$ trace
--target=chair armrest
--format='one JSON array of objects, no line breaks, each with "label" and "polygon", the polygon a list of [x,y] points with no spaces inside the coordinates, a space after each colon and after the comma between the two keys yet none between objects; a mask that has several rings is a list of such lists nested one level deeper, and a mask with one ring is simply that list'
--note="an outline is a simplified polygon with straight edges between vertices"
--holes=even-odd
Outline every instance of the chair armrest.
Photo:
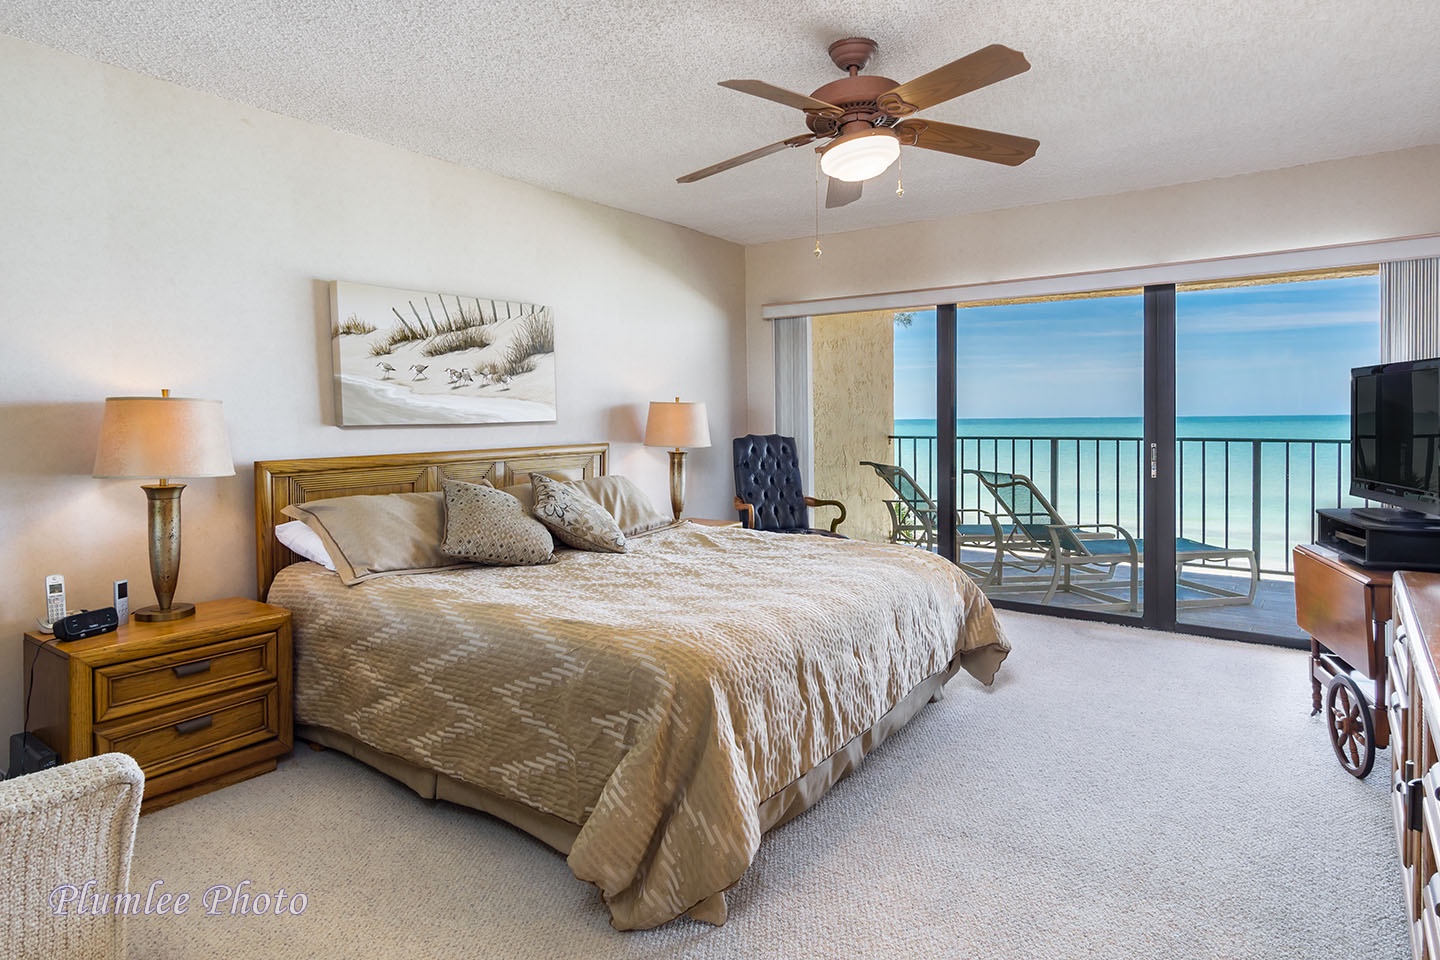
[{"label": "chair armrest", "polygon": [[838,518],[832,521],[830,525],[830,532],[835,532],[837,527],[846,520],[847,512],[845,506],[841,502],[836,500],[820,499],[808,496],[803,498],[806,505],[810,507],[825,506],[832,506],[838,508],[839,512]]},{"label": "chair armrest", "polygon": [[[1076,536],[1077,540],[1087,539],[1081,536],[1082,531],[1114,531],[1115,536],[1105,537],[1103,539],[1122,539],[1127,542],[1131,563],[1138,562],[1138,550],[1136,542],[1131,534],[1124,528],[1115,524],[1096,523],[1092,524],[1077,524],[1047,525],[1053,547],[1058,554],[1062,549],[1059,536],[1059,530],[1069,530]],[[1096,536],[1088,539],[1102,539]]]},{"label": "chair armrest", "polygon": [[746,514],[746,518],[743,522],[745,529],[756,529],[756,522],[755,507],[736,496],[733,501],[735,510]]},{"label": "chair armrest", "polygon": [[964,516],[968,514],[972,514],[989,522],[994,531],[997,541],[1004,538],[998,516],[992,512],[984,510],[980,508],[960,508],[956,510],[957,516]]}]

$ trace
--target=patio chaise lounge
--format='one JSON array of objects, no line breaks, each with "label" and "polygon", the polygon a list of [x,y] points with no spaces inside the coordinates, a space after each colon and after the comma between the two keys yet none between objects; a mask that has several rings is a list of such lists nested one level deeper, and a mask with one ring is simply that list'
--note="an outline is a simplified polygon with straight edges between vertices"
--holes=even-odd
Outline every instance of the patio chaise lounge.
[{"label": "patio chaise lounge", "polygon": [[[885,500],[892,526],[889,542],[910,544],[932,551],[938,548],[937,506],[904,468],[895,465],[869,461],[859,461],[863,465],[870,466],[895,494],[895,499]],[[984,584],[999,576],[1002,557],[1000,545],[1004,535],[997,517],[993,514],[979,510],[961,510],[961,515],[975,514],[985,522],[955,525],[956,541],[960,545],[994,550],[993,560],[986,566],[978,566],[962,559],[959,565],[965,572]]]},{"label": "patio chaise lounge", "polygon": [[[1048,580],[1042,571],[1049,566],[1048,586],[1043,602],[1050,603],[1057,591],[1071,592],[1113,608],[1139,610],[1139,566],[1144,563],[1144,543],[1117,524],[1071,524],[1066,522],[1027,476],[995,471],[964,470],[988,490],[1008,518],[1006,536],[999,544],[996,574],[984,584],[988,594],[1011,587],[1032,589]],[[1179,537],[1175,542],[1176,586],[1201,593],[1201,597],[1177,598],[1177,609],[1251,604],[1254,600],[1259,578],[1257,559],[1252,549],[1221,547]],[[1189,563],[1243,559],[1249,562],[1248,590],[1242,592],[1182,577],[1182,568]],[[1128,597],[1121,599],[1096,589],[1095,584],[1111,580],[1116,565],[1129,564]],[[1028,575],[1007,579],[1006,570],[1015,566]]]}]

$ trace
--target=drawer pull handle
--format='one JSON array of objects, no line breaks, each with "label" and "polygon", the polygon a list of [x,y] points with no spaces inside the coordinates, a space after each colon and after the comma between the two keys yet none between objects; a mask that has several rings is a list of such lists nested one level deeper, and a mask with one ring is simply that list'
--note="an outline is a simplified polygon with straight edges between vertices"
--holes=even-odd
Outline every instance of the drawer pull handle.
[{"label": "drawer pull handle", "polygon": [[184,734],[194,733],[212,726],[213,718],[210,714],[205,716],[199,717],[183,721],[174,725],[177,733]]},{"label": "drawer pull handle", "polygon": [[1403,786],[1403,790],[1406,815],[1405,820],[1407,829],[1418,833],[1423,831],[1423,804],[1424,786],[1422,780],[1416,779],[1406,782]]},{"label": "drawer pull handle", "polygon": [[206,660],[196,661],[173,667],[174,674],[178,677],[184,677],[207,672],[211,669],[211,660],[207,659]]}]

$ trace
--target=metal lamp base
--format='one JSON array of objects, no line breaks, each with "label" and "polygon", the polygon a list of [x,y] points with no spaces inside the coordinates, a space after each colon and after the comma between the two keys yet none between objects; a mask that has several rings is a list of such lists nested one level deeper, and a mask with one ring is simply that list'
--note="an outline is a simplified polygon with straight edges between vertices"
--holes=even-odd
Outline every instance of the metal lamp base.
[{"label": "metal lamp base", "polygon": [[670,495],[673,517],[675,521],[679,521],[683,510],[686,475],[686,451],[678,448],[669,452],[670,462]]},{"label": "metal lamp base", "polygon": [[184,602],[173,602],[168,609],[162,609],[158,606],[149,606],[135,611],[133,615],[137,621],[150,622],[162,622],[183,619],[195,615],[195,604]]},{"label": "metal lamp base", "polygon": [[135,611],[135,620],[146,622],[161,622],[186,618],[195,615],[194,605],[189,603],[176,603],[172,600],[178,578],[180,562],[180,498],[185,484],[160,483],[143,485],[148,500],[148,533],[150,568],[157,604]]}]

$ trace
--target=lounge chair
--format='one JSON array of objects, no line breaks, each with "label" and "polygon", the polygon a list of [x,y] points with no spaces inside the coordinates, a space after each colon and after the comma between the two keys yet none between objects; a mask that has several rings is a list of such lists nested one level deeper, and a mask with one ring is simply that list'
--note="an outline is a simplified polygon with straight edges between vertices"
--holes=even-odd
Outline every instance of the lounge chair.
[{"label": "lounge chair", "polygon": [[[934,550],[938,547],[937,506],[904,468],[895,465],[861,460],[860,465],[870,466],[895,494],[895,499],[885,500],[892,525],[890,542],[912,544],[923,549]],[[998,518],[994,514],[976,509],[959,511],[962,517],[975,514],[982,522],[973,524],[957,523],[955,529],[956,541],[962,547],[993,549],[993,558],[987,568],[962,560],[959,564],[964,571],[984,584],[999,575],[1002,558],[1000,544],[1004,537]]]},{"label": "lounge chair", "polygon": [[[1066,522],[1027,476],[995,471],[964,470],[988,490],[1013,525],[1001,545],[1000,568],[987,586],[987,593],[1010,588],[1033,588],[1048,579],[1042,571],[1050,567],[1047,590],[1042,602],[1050,603],[1058,590],[1077,594],[1115,609],[1139,610],[1139,567],[1144,561],[1144,543],[1117,524],[1071,524]],[[1175,544],[1177,586],[1201,593],[1202,597],[1177,599],[1178,610],[1253,603],[1260,577],[1255,555],[1251,549],[1221,547],[1179,537]],[[1248,591],[1240,592],[1182,577],[1182,568],[1188,563],[1242,559],[1249,561]],[[1123,563],[1129,566],[1127,598],[1119,598],[1095,588],[1098,583],[1112,581],[1115,567]],[[1006,579],[1006,570],[1011,567],[1019,568],[1023,575]]]}]

